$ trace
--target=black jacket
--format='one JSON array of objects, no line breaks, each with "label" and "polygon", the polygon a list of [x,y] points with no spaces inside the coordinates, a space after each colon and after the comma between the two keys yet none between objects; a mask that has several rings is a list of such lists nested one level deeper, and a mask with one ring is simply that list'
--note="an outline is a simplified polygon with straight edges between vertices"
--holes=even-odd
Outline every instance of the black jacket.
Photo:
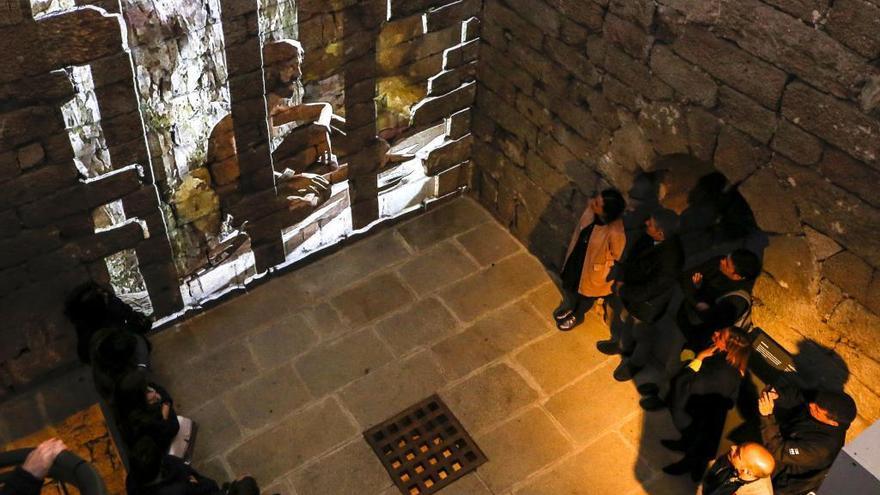
[{"label": "black jacket", "polygon": [[[684,298],[678,312],[677,321],[687,340],[687,348],[700,349],[708,346],[712,333],[717,330],[731,326],[749,309],[750,301],[738,296],[723,296],[740,290],[751,294],[752,282],[731,280],[720,271],[720,262],[723,256],[717,256],[685,272],[680,280]],[[701,273],[703,277],[701,285],[695,288],[691,277],[697,272]],[[706,303],[710,309],[703,311],[695,310],[698,303]],[[689,321],[688,313],[698,314],[699,323]]]},{"label": "black jacket", "polygon": [[739,478],[737,472],[733,467],[728,458],[728,454],[724,454],[716,460],[714,464],[706,471],[702,481],[703,495],[734,495],[738,489],[747,484]]},{"label": "black jacket", "polygon": [[738,370],[728,363],[724,354],[717,354],[705,359],[698,373],[686,366],[676,374],[672,381],[669,395],[667,399],[676,427],[683,430],[694,417],[701,416],[701,419],[713,418],[713,423],[719,416],[723,427],[723,419],[727,411],[735,404],[743,377]]},{"label": "black jacket", "polygon": [[19,466],[12,473],[0,490],[0,495],[39,495],[43,484],[42,480],[39,480]]},{"label": "black jacket", "polygon": [[[120,411],[119,418],[121,422],[120,427],[123,438],[129,446],[133,445],[135,440],[145,436],[153,438],[162,452],[167,452],[180,427],[171,397],[166,390],[154,383],[149,384],[164,398],[162,403],[150,405],[145,408],[128,411]],[[168,419],[162,417],[161,409],[163,403],[167,403],[171,406]]]},{"label": "black jacket", "polygon": [[777,465],[773,480],[776,495],[802,495],[818,488],[827,475],[828,471],[844,444],[847,426],[830,426],[816,420],[810,415],[808,407],[801,393],[794,388],[776,386],[781,398],[776,401],[774,414],[761,417],[761,432],[764,445],[774,455]]},{"label": "black jacket", "polygon": [[620,290],[620,295],[623,305],[634,317],[646,322],[655,322],[663,316],[673,293],[673,286],[681,271],[684,259],[684,253],[679,240],[675,238],[656,244],[648,235],[643,235],[636,242],[624,262],[618,264],[618,278],[623,284]]},{"label": "black jacket", "polygon": [[202,475],[185,463],[182,459],[168,455],[163,457],[160,477],[155,481],[148,484],[137,484],[130,474],[126,480],[126,488],[128,495],[218,495],[223,493],[215,481]]}]

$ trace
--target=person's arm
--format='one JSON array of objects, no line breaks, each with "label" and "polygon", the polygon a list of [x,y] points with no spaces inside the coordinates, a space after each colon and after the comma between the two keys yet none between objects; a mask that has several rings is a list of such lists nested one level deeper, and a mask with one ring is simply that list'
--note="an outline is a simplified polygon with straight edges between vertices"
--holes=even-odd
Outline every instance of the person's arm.
[{"label": "person's arm", "polygon": [[777,470],[784,466],[792,473],[798,473],[827,468],[836,452],[832,454],[828,449],[828,444],[818,437],[806,435],[796,439],[784,436],[774,414],[774,400],[770,392],[764,391],[759,399],[759,412],[761,416],[761,435],[764,446],[770,451],[777,463]]},{"label": "person's arm", "polygon": [[63,441],[56,438],[52,438],[43,442],[30,452],[22,465],[17,467],[0,490],[0,495],[38,495],[41,491],[43,478],[47,475],[52,465],[59,454],[67,448]]},{"label": "person's arm", "polygon": [[15,469],[2,487],[0,487],[0,495],[39,495],[43,484],[42,480],[35,477],[19,465]]}]

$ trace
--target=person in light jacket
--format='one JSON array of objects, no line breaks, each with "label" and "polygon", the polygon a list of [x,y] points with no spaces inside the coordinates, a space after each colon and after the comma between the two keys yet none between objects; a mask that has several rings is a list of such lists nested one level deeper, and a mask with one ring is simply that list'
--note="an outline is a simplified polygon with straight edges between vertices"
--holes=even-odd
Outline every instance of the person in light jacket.
[{"label": "person in light jacket", "polygon": [[563,301],[554,313],[558,328],[563,331],[571,330],[582,322],[586,313],[592,306],[596,299],[610,295],[613,281],[611,275],[612,266],[620,259],[626,243],[626,237],[622,217],[625,207],[625,201],[621,193],[614,189],[605,189],[591,198],[574,232],[568,248],[562,273]]}]

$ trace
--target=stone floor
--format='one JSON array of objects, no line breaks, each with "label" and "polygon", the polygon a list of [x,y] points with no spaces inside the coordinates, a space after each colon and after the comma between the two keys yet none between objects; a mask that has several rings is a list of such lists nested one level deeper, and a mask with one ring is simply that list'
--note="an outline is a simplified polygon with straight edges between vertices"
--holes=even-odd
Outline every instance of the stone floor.
[{"label": "stone floor", "polygon": [[657,444],[659,437],[674,438],[667,412],[643,414],[633,383],[616,383],[610,375],[619,360],[597,353],[594,344],[609,332],[594,313],[576,332],[559,333],[548,318],[560,296],[541,264],[472,200],[464,197],[357,243],[302,269],[280,277],[154,337],[154,369],[175,397],[179,413],[193,417],[200,425],[194,464],[209,476],[225,479],[247,473],[257,477],[270,493],[305,495],[391,495],[398,492],[361,436],[364,430],[437,391],[489,457],[489,462],[441,492],[447,494],[671,494],[694,493],[689,482],[664,476],[658,468],[676,458]]}]

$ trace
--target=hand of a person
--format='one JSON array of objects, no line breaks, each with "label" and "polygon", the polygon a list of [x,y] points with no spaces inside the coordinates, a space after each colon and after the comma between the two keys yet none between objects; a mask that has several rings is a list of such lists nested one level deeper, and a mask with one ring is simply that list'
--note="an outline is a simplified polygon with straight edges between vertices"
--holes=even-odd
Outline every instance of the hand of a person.
[{"label": "hand of a person", "polygon": [[713,343],[713,345],[697,354],[696,359],[701,360],[701,361],[707,359],[717,353],[719,350]]},{"label": "hand of a person", "polygon": [[767,385],[762,391],[762,393],[767,393],[774,401],[778,399],[779,398],[779,394],[777,390],[771,385]]},{"label": "hand of a person", "polygon": [[696,310],[702,312],[706,311],[711,308],[710,307],[708,303],[702,302],[698,302],[695,306]]},{"label": "hand of a person", "polygon": [[703,274],[699,272],[695,272],[692,276],[692,281],[695,287],[699,288],[701,286],[703,279]]},{"label": "hand of a person", "polygon": [[[773,414],[775,404],[774,403],[774,395],[767,391],[764,391],[759,398],[758,405],[759,413],[763,416],[768,416]],[[775,395],[778,397],[778,394]]]},{"label": "hand of a person", "polygon": [[53,438],[43,442],[28,454],[22,466],[22,468],[36,478],[41,479],[47,475],[50,468],[59,454],[68,448],[61,439]]},{"label": "hand of a person", "polygon": [[169,419],[171,406],[168,402],[162,404],[161,411],[162,416],[165,420]]},{"label": "hand of a person", "polygon": [[317,207],[325,202],[330,198],[331,192],[331,183],[321,175],[304,173],[293,176],[279,185],[288,200],[290,209],[294,209],[301,206],[303,202],[313,207]]}]

